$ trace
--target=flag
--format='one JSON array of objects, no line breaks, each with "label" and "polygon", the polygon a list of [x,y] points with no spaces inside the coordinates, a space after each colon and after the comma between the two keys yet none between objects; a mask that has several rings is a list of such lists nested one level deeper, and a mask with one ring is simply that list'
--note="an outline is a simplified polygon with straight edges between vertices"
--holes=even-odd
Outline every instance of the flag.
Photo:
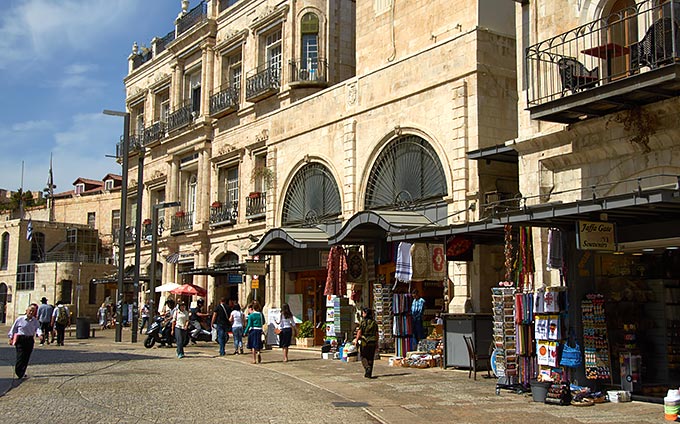
[{"label": "flag", "polygon": [[179,262],[180,255],[177,251],[176,253],[173,253],[165,257],[165,259],[167,263],[175,264]]},{"label": "flag", "polygon": [[32,220],[29,218],[27,229],[26,237],[28,241],[31,241],[32,239],[33,228],[32,224]]}]

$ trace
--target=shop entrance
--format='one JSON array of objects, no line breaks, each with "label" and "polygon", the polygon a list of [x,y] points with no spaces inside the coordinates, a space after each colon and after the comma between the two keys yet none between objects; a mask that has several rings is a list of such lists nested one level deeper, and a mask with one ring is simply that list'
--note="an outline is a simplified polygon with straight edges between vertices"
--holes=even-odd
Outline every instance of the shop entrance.
[{"label": "shop entrance", "polygon": [[302,295],[302,309],[303,320],[307,320],[312,322],[314,326],[314,344],[319,345],[323,344],[325,335],[326,307],[324,292],[326,277],[326,270],[316,270],[314,271],[308,271],[300,272],[295,283],[295,292]]}]

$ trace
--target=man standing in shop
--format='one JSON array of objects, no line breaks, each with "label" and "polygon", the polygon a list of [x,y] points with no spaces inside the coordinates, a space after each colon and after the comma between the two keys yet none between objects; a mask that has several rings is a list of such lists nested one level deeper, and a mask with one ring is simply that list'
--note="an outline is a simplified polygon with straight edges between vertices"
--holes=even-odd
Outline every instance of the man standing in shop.
[{"label": "man standing in shop", "polygon": [[425,304],[425,300],[420,296],[418,290],[414,289],[412,292],[413,301],[411,307],[411,313],[413,320],[413,335],[417,344],[421,340],[425,338],[425,333],[423,323],[423,312]]}]

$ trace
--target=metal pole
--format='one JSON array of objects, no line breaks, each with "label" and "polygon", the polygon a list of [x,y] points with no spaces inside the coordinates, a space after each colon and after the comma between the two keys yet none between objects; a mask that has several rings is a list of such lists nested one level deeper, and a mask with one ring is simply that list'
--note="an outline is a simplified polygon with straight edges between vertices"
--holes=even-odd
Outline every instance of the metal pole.
[{"label": "metal pole", "polygon": [[124,113],[124,128],[122,152],[121,151],[122,161],[121,201],[120,212],[119,247],[117,293],[116,308],[117,312],[116,317],[115,342],[122,342],[122,313],[123,287],[125,267],[125,231],[127,216],[127,199],[128,177],[128,168],[130,116],[129,113]]},{"label": "metal pole", "polygon": [[140,144],[138,152],[137,202],[135,232],[136,236],[135,241],[135,263],[133,289],[133,304],[131,322],[131,342],[136,344],[137,340],[138,314],[139,290],[140,266],[142,231],[141,227],[142,219],[143,182],[144,149]]},{"label": "metal pole", "polygon": [[152,231],[151,242],[151,260],[149,276],[150,280],[149,286],[151,302],[152,317],[156,314],[157,310],[155,306],[156,269],[157,246],[158,240],[158,215],[160,210],[170,207],[180,206],[182,203],[178,202],[166,202],[158,204],[152,206],[152,220],[151,227]]}]

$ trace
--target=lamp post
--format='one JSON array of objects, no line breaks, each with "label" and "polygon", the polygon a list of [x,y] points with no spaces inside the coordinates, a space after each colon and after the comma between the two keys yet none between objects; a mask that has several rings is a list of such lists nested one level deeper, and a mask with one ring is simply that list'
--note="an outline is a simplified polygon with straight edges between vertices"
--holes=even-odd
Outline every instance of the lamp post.
[{"label": "lamp post", "polygon": [[143,177],[144,155],[144,149],[139,139],[136,147],[138,151],[138,164],[137,193],[135,231],[135,262],[133,288],[133,304],[131,321],[131,343],[137,343],[137,331],[139,312],[139,288],[141,257],[141,249],[142,229],[141,225],[142,217]]},{"label": "lamp post", "polygon": [[156,281],[155,280],[157,248],[158,230],[158,216],[159,210],[167,208],[181,206],[180,201],[175,201],[173,202],[165,202],[153,205],[152,210],[152,217],[151,228],[152,232],[151,241],[151,260],[149,277],[150,279],[149,285],[150,295],[152,300],[151,305],[152,316],[154,316],[156,312],[156,308],[154,306]]},{"label": "lamp post", "polygon": [[125,226],[127,215],[127,193],[129,144],[130,122],[130,114],[126,112],[108,110],[104,110],[103,113],[110,116],[122,116],[124,120],[123,145],[120,154],[122,158],[121,204],[120,209],[120,220],[119,236],[117,288],[115,342],[122,342],[122,314],[123,286],[125,266],[124,264],[125,250]]}]

